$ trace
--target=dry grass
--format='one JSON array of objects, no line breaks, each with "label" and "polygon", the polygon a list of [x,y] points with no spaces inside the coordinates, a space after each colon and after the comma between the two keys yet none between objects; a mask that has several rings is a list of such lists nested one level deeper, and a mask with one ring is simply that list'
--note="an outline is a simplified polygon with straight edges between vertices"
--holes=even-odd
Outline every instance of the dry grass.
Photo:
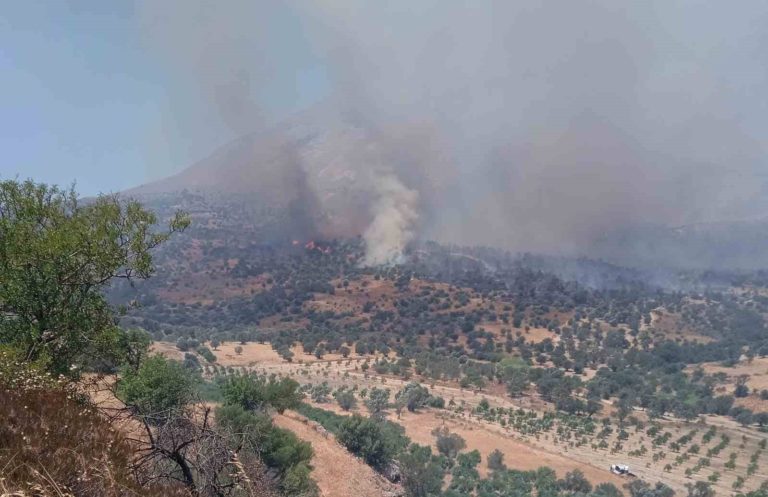
[{"label": "dry grass", "polygon": [[98,414],[94,408],[75,398],[71,392],[57,388],[10,388],[0,384],[0,474],[3,494],[20,496],[83,497],[118,497],[141,496],[185,497],[189,495],[184,488],[177,486],[140,487],[134,479],[131,467],[133,448],[123,435]]}]

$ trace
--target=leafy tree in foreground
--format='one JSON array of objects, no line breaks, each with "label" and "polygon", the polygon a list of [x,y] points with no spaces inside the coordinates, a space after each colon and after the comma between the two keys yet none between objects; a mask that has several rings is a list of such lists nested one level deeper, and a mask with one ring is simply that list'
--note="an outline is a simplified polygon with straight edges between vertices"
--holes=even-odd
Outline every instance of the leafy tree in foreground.
[{"label": "leafy tree in foreground", "polygon": [[136,409],[139,415],[147,419],[152,424],[160,424],[172,417],[192,400],[194,392],[195,380],[189,371],[180,363],[169,360],[162,356],[157,355],[147,358],[136,371],[127,370],[120,382],[118,391],[126,404]]},{"label": "leafy tree in foreground", "polygon": [[72,374],[85,359],[98,357],[117,362],[116,345],[121,334],[115,323],[115,311],[107,302],[101,291],[114,279],[146,279],[155,271],[150,251],[167,240],[171,233],[185,229],[190,221],[180,212],[170,221],[167,230],[161,232],[155,229],[158,221],[155,214],[145,209],[136,201],[123,201],[116,196],[101,196],[90,202],[80,202],[75,192],[32,182],[2,181],[0,185],[0,322],[0,343],[10,345],[21,350],[26,361],[44,360],[53,373]]},{"label": "leafy tree in foreground", "polygon": [[119,335],[117,344],[118,348],[121,352],[122,358],[127,368],[134,372],[138,371],[139,368],[149,353],[149,347],[151,343],[151,339],[148,333],[140,329],[128,329]]},{"label": "leafy tree in foreground", "polygon": [[281,414],[287,409],[296,409],[304,397],[299,390],[300,385],[297,381],[291,378],[283,378],[278,380],[270,380],[266,386],[266,397],[267,401],[277,412]]}]

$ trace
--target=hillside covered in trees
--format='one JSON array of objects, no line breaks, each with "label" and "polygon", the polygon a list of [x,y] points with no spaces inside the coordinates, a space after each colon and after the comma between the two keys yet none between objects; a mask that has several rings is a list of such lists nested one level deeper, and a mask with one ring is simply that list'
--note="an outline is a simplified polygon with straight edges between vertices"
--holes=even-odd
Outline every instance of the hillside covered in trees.
[{"label": "hillside covered in trees", "polygon": [[[291,213],[250,203],[242,211],[200,194],[144,199],[145,204],[112,195],[81,202],[75,193],[31,182],[0,183],[0,222],[2,275],[0,337],[0,464],[4,469],[0,490],[9,495],[321,496],[327,480],[315,481],[314,467],[328,464],[310,443],[286,427],[296,418],[371,467],[396,495],[459,497],[523,495],[580,496],[670,496],[682,488],[692,496],[709,496],[722,481],[752,497],[764,496],[758,461],[766,445],[751,438],[768,426],[767,392],[748,371],[768,354],[768,299],[762,273],[669,273],[664,276],[594,261],[508,253],[488,248],[446,246],[431,242],[412,244],[400,264],[372,267],[361,264],[365,248],[362,239],[304,240],[284,230]],[[543,438],[573,451],[607,452],[643,459],[651,442],[654,464],[676,454],[654,486],[638,478],[619,486],[576,455],[558,459],[564,468],[518,469],[499,447],[489,452],[461,428],[468,422],[517,434],[525,447]],[[745,470],[736,452],[720,462],[736,432],[705,423],[707,415],[744,427],[741,447],[754,451]],[[275,356],[262,363],[232,361],[253,345],[269,347]],[[426,438],[405,420],[411,415],[443,420]],[[677,473],[689,478],[712,466],[707,482],[681,484]],[[690,467],[686,463],[708,445],[706,454]],[[694,426],[676,440],[671,432]],[[221,355],[224,342],[235,356]]]},{"label": "hillside covered in trees", "polygon": [[[373,268],[360,265],[364,248],[361,239],[305,240],[281,231],[289,212],[236,201],[239,211],[215,196],[188,193],[149,201],[161,212],[177,205],[192,213],[192,227],[158,253],[159,277],[135,286],[116,285],[111,292],[115,301],[139,304],[123,321],[124,326],[145,328],[156,340],[172,342],[191,352],[207,341],[269,342],[285,359],[294,359],[293,345],[298,343],[307,355],[396,353],[398,360],[378,367],[400,375],[415,375],[426,380],[446,379],[480,387],[501,380],[514,394],[526,381],[536,384],[545,399],[570,412],[593,412],[599,400],[611,399],[627,410],[640,406],[658,415],[671,414],[689,419],[705,413],[729,414],[749,424],[767,424],[766,413],[739,406],[739,397],[764,398],[768,392],[749,390],[727,391],[726,379],[696,371],[696,365],[714,362],[731,363],[768,354],[768,294],[758,273],[697,272],[653,272],[618,267],[598,261],[574,260],[526,254],[517,255],[486,248],[445,246],[431,242],[412,245],[403,264]],[[522,371],[503,370],[509,359],[521,360]]]}]

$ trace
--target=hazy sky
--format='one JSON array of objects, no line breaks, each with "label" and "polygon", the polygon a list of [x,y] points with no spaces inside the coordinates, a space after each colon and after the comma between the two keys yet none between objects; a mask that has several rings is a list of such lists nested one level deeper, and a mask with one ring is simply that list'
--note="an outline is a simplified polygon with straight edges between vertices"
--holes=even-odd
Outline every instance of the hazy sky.
[{"label": "hazy sky", "polygon": [[[438,214],[438,232],[456,231],[456,239],[478,239],[473,218],[480,216],[498,225],[482,230],[502,238],[485,241],[507,244],[542,236],[541,245],[552,245],[549,235],[573,232],[589,238],[611,226],[650,221],[678,224],[766,215],[768,205],[768,1],[742,0],[737,4],[699,0],[513,0],[225,0],[52,0],[6,2],[0,14],[0,177],[29,177],[55,183],[77,181],[83,194],[124,189],[169,174],[209,155],[216,147],[326,98],[370,132],[370,143],[390,141],[388,167],[423,199],[423,214]],[[437,177],[448,186],[439,193],[429,192]]]},{"label": "hazy sky", "polygon": [[[29,177],[50,183],[67,184],[76,181],[80,192],[86,195],[124,189],[168,174],[198,160],[239,133],[227,126],[196,91],[196,86],[175,79],[190,76],[165,66],[167,58],[156,53],[156,47],[147,36],[146,20],[134,2],[117,0],[51,0],[5,2],[0,10],[0,148],[4,154],[0,162],[0,178]],[[269,45],[269,76],[259,83],[259,99],[268,120],[273,120],[310,105],[327,94],[327,78],[295,18],[289,11],[274,5],[265,15],[271,20],[262,38]]]}]

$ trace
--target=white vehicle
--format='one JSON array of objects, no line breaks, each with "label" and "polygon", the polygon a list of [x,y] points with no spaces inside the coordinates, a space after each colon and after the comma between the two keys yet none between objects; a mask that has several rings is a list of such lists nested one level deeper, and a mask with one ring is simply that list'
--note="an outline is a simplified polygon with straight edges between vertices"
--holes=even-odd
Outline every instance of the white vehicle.
[{"label": "white vehicle", "polygon": [[624,475],[631,476],[632,474],[630,471],[629,466],[624,464],[612,464],[610,467],[611,472],[618,475]]}]

